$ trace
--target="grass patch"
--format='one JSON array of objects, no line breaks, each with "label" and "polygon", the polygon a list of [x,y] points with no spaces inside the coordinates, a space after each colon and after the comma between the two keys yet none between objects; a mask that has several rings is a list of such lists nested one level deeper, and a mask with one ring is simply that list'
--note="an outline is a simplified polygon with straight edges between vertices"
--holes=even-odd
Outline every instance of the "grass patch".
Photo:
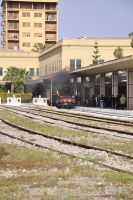
[{"label": "grass patch", "polygon": [[106,174],[106,180],[109,181],[116,183],[119,183],[117,182],[122,183],[133,183],[133,176],[129,174],[123,173],[114,172],[110,172]]},{"label": "grass patch", "polygon": [[[106,136],[99,135],[97,134],[87,133],[83,131],[70,130],[61,128],[62,127],[54,126],[54,128],[50,125],[44,124],[34,121],[34,124],[33,121],[30,119],[26,118],[26,120],[24,120],[24,117],[18,115],[13,113],[11,116],[11,112],[10,112],[6,110],[5,109],[3,113],[1,109],[0,111],[0,114],[2,118],[6,119],[15,124],[21,126],[28,128],[32,130],[39,131],[45,134],[50,134],[48,135],[56,136],[60,137],[67,138],[73,142],[80,142],[87,145],[87,144],[104,148],[115,151],[122,151],[125,153],[132,155],[133,153],[133,141],[125,141],[115,138],[110,138]],[[21,138],[24,139],[24,135],[22,135]]]},{"label": "grass patch", "polygon": [[133,191],[122,191],[120,192],[116,192],[116,194],[114,195],[116,199],[117,200],[132,200],[133,198]]},{"label": "grass patch", "polygon": [[0,159],[2,159],[2,157],[6,156],[8,154],[5,148],[1,145],[0,146]]},{"label": "grass patch", "polygon": [[76,137],[87,136],[87,133],[83,132],[85,131],[80,131],[64,129],[62,127],[54,126],[54,129],[53,126],[45,124],[41,124],[41,126],[40,127],[40,123],[35,121],[33,123],[33,120],[26,118],[26,120],[24,120],[24,117],[18,115],[13,113],[12,114],[11,116],[11,112],[10,112],[6,110],[5,109],[3,113],[0,109],[0,113],[1,117],[2,118],[11,122],[12,123],[16,124],[17,125],[25,127],[32,130],[39,131],[43,133],[53,135],[53,136],[56,135],[56,136],[70,138],[70,139]]}]

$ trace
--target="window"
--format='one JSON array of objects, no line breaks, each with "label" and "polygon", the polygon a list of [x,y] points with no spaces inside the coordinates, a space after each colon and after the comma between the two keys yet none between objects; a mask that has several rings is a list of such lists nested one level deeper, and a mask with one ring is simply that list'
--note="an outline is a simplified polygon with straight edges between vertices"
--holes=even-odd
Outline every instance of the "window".
[{"label": "window", "polygon": [[30,43],[26,42],[23,42],[22,45],[22,47],[30,47]]},{"label": "window", "polygon": [[57,62],[57,71],[59,71],[58,64],[58,59]]},{"label": "window", "polygon": [[54,62],[52,62],[52,74],[54,71]]},{"label": "window", "polygon": [[49,72],[48,72],[50,75],[51,71],[51,62],[49,65],[49,70],[48,68]]},{"label": "window", "polygon": [[20,2],[20,8],[22,9],[26,9],[24,10],[28,9],[32,9],[32,3],[30,2]]},{"label": "window", "polygon": [[45,64],[45,74],[48,74],[47,64],[46,66]]},{"label": "window", "polygon": [[70,70],[74,70],[75,68],[75,61],[76,60],[72,59],[70,61]]},{"label": "window", "polygon": [[34,27],[42,28],[40,27],[42,27],[42,23],[34,23]]},{"label": "window", "polygon": [[55,73],[57,71],[56,66],[56,60],[55,63]]},{"label": "window", "polygon": [[30,12],[22,12],[22,17],[30,17]]},{"label": "window", "polygon": [[99,63],[99,64],[104,63],[104,60],[101,60],[100,58]]},{"label": "window", "polygon": [[33,3],[33,9],[37,9],[37,3]]},{"label": "window", "polygon": [[3,76],[3,69],[4,68],[0,67],[0,76]]},{"label": "window", "polygon": [[13,8],[13,3],[12,2],[8,2],[8,8]]},{"label": "window", "polygon": [[42,37],[42,33],[34,33],[34,37]]},{"label": "window", "polygon": [[60,58],[59,63],[59,71],[63,70],[62,69],[62,60]]},{"label": "window", "polygon": [[30,37],[30,33],[28,32],[22,32],[22,37]]},{"label": "window", "polygon": [[30,22],[22,22],[22,27],[30,27]]},{"label": "window", "polygon": [[34,68],[30,68],[30,76],[34,76]]},{"label": "window", "polygon": [[81,60],[77,59],[79,60],[76,60],[76,69],[80,69],[81,67]]},{"label": "window", "polygon": [[9,22],[8,24],[8,28],[10,29],[14,28],[12,29],[18,29],[18,23],[14,22]]},{"label": "window", "polygon": [[37,68],[36,71],[36,76],[39,76],[39,68]]},{"label": "window", "polygon": [[34,13],[34,17],[42,17],[42,13]]},{"label": "window", "polygon": [[40,3],[33,3],[33,9],[44,9],[44,3],[38,2]]}]

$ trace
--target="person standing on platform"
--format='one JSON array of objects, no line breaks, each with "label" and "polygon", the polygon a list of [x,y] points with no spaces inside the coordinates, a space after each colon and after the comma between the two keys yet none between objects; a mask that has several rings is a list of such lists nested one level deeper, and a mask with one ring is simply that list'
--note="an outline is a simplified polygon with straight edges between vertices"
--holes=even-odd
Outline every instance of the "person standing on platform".
[{"label": "person standing on platform", "polygon": [[125,105],[126,101],[126,97],[124,95],[124,93],[120,99],[121,107],[122,110],[124,110]]},{"label": "person standing on platform", "polygon": [[103,95],[101,95],[100,100],[100,108],[104,108],[104,99]]},{"label": "person standing on platform", "polygon": [[111,108],[115,108],[115,100],[116,100],[114,96],[115,95],[112,95],[111,100]]},{"label": "person standing on platform", "polygon": [[105,94],[103,98],[104,102],[104,108],[106,108],[107,98]]},{"label": "person standing on platform", "polygon": [[96,103],[96,107],[97,109],[100,105],[100,95],[96,95],[95,99]]},{"label": "person standing on platform", "polygon": [[116,109],[118,110],[120,107],[120,97],[121,96],[117,95],[116,100]]}]

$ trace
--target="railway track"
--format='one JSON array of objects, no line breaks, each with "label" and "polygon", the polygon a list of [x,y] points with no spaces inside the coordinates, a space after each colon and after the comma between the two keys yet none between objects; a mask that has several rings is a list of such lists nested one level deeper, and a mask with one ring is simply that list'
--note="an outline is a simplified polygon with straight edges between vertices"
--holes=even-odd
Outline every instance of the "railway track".
[{"label": "railway track", "polygon": [[[66,127],[72,128],[78,130],[80,130],[93,133],[101,134],[103,133],[101,132],[95,131],[98,130],[112,132],[120,135],[118,136],[117,134],[116,137],[126,138],[128,139],[127,135],[133,136],[133,132],[126,131],[113,128],[108,128],[104,126],[92,125],[87,124],[87,121],[86,123],[76,122],[74,121],[61,118],[62,119],[57,118],[57,116],[50,115],[50,116],[45,115],[45,112],[50,114],[54,114],[58,115],[58,113],[61,117],[61,113],[59,113],[55,111],[44,110],[44,109],[40,111],[40,109],[38,110],[32,111],[35,109],[29,110],[31,111],[25,110],[27,111],[16,108],[12,108],[14,109],[8,107],[8,108],[6,107],[7,110],[11,110],[10,111],[15,113],[20,112],[23,116],[28,117],[34,119],[36,118],[34,116],[39,116],[48,118],[54,120],[58,120],[67,123]],[[77,118],[78,117],[74,115],[76,114],[70,114],[69,117]],[[130,125],[130,121],[127,126],[127,127],[132,127],[132,123],[131,126]],[[55,123],[50,121],[46,123],[53,124]],[[112,134],[110,133],[104,133],[102,134],[110,135]],[[28,113],[34,115],[32,116],[30,116],[26,114]],[[120,121],[121,123],[118,125],[122,125],[124,124]],[[66,116],[66,113],[64,113],[64,116]],[[125,123],[124,126],[126,126]],[[82,115],[81,118],[82,120]],[[44,119],[43,121],[45,121]],[[112,122],[113,124],[113,121]]]},{"label": "railway track", "polygon": [[[92,120],[98,122],[105,122],[110,124],[114,123],[112,124],[120,125],[129,126],[133,126],[133,121],[127,122],[126,120],[114,119],[116,120],[108,118],[104,119],[100,118],[102,117],[90,116],[86,114],[76,113],[73,114],[69,113],[60,111],[56,111],[44,109],[39,109],[37,110],[43,111],[49,113],[55,114],[68,116],[71,117],[75,117],[79,119]],[[32,109],[33,111],[33,108]]]},{"label": "railway track", "polygon": [[[85,145],[81,143],[73,142],[69,140],[63,138],[47,135],[49,134],[44,134],[40,132],[36,131],[30,130],[24,127],[15,125],[16,124],[11,123],[6,120],[0,119],[1,120],[0,127],[0,134],[6,136],[16,139],[28,144],[36,146],[36,147],[48,149],[56,152],[75,157],[80,158],[89,162],[95,163],[96,164],[119,172],[128,173],[132,175],[133,175],[133,167],[132,162],[133,156],[116,152],[101,148],[89,145]],[[124,160],[124,162],[126,158],[127,165],[130,169],[130,166],[132,170],[126,170],[121,167],[122,168],[118,167],[115,166],[116,162],[113,167],[109,164],[106,164],[106,161],[102,163],[103,162],[96,161],[96,159],[94,158],[88,158],[88,154],[92,154],[92,150],[96,157],[97,153],[99,157],[100,154],[102,158],[102,153],[106,153],[106,156],[111,154],[112,156],[112,161],[109,162],[114,163],[113,159],[115,160],[117,156],[118,161],[121,158],[125,159]],[[4,131],[2,131],[2,130],[4,126]],[[22,137],[22,133],[24,137],[23,139]],[[51,148],[51,143],[52,145],[52,147]],[[35,141],[30,141],[33,140]],[[51,140],[49,141],[46,140]]]},{"label": "railway track", "polygon": [[[107,119],[96,116],[92,116],[92,114],[90,117],[90,115],[77,112],[69,113],[71,112],[62,111],[58,109],[58,111],[54,110],[51,110],[39,108],[33,108],[33,107],[30,109],[37,111],[49,113],[53,114],[57,114],[63,116],[73,117],[79,119],[90,120],[90,121],[92,120],[98,122],[103,122],[107,123],[112,124],[112,123],[117,125],[132,126],[133,128],[133,120],[132,116],[130,120],[129,118],[129,121],[120,119],[112,119],[107,117],[105,118]],[[112,115],[112,113],[107,113],[108,115]],[[95,110],[95,113],[102,113],[97,111],[98,112],[96,112]],[[6,105],[5,108],[9,108],[9,106],[7,107]],[[93,111],[92,113],[94,113]]]}]

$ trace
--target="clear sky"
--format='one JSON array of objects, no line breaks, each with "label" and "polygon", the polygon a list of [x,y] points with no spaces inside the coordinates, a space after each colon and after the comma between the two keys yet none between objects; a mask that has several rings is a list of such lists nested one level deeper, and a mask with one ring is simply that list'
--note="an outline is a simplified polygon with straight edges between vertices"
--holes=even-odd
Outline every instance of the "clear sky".
[{"label": "clear sky", "polygon": [[128,33],[133,32],[133,0],[59,0],[59,40],[63,38],[63,37],[72,38],[78,38],[83,36],[94,37],[128,37]]},{"label": "clear sky", "polygon": [[[60,40],[65,37],[70,38],[77,38],[85,36],[92,37],[128,37],[128,33],[133,32],[133,0],[59,0],[59,6],[58,4],[59,14],[59,22],[58,31],[59,35],[58,39]],[[2,28],[0,25],[0,40],[2,40],[1,32]],[[2,21],[2,17],[1,19],[0,21]]]}]

